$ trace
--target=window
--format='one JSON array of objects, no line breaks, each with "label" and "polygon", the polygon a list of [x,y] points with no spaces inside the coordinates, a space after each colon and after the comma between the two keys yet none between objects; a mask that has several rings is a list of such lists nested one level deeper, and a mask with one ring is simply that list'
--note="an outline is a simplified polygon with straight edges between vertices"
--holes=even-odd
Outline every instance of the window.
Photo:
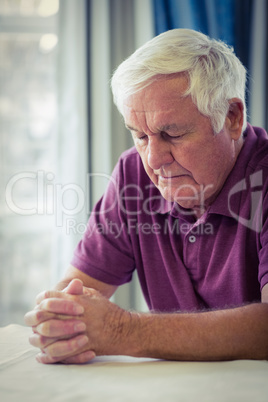
[{"label": "window", "polygon": [[58,55],[58,24],[59,0],[1,0],[0,5],[0,154],[0,166],[1,170],[0,181],[1,196],[0,201],[0,306],[0,326],[12,322],[23,323],[23,315],[33,304],[37,293],[50,285],[56,234],[52,222],[53,216],[43,209],[53,208],[53,198],[48,190],[57,170],[58,118],[58,90],[57,77]]},{"label": "window", "polygon": [[[133,49],[133,36],[137,37],[139,43],[152,36],[150,20],[150,1],[115,1],[116,8],[107,1],[67,0],[0,0],[0,7],[0,192],[0,326],[15,323],[23,324],[24,313],[33,307],[36,294],[40,291],[54,286],[68,266],[74,249],[84,232],[90,209],[90,198],[96,201],[107,184],[107,180],[100,179],[100,184],[93,181],[90,195],[88,179],[89,153],[92,157],[91,172],[111,174],[112,165],[122,149],[133,145],[116,110],[116,117],[110,117],[111,105],[109,82],[111,71],[128,53],[117,54],[120,49],[125,52],[126,35],[131,44],[130,53]],[[129,291],[127,284],[115,297],[115,301],[124,307],[137,308],[143,307],[138,286]],[[91,107],[91,148],[89,152],[88,131],[87,76],[88,47],[91,47],[91,97],[93,101]],[[136,27],[134,36],[129,28],[134,18]]]}]

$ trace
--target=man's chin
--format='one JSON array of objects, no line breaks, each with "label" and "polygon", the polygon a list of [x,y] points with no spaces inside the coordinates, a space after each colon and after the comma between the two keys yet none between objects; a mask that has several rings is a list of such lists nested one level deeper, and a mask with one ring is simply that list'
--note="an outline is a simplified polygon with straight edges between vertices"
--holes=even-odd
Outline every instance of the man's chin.
[{"label": "man's chin", "polygon": [[166,191],[160,188],[159,189],[160,191],[162,196],[166,200],[170,202],[175,202],[181,206],[183,208],[190,209],[195,207],[198,203],[198,199],[196,195],[195,196],[186,194],[187,195],[183,194],[175,194],[174,196],[174,193],[170,191]]},{"label": "man's chin", "polygon": [[175,197],[170,193],[161,191],[161,194],[166,201],[170,202],[174,202],[178,204],[179,209],[181,208],[187,210],[192,210],[194,215],[196,212],[194,211],[203,211],[200,213],[204,213],[205,209],[205,205],[199,205],[198,199],[195,197],[190,197],[183,195],[184,196]]}]

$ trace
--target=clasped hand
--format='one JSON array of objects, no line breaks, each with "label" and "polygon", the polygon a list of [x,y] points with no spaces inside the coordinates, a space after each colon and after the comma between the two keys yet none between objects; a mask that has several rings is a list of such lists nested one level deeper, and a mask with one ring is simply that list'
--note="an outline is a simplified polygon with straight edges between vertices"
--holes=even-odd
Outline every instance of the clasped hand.
[{"label": "clasped hand", "polygon": [[120,338],[119,334],[122,320],[128,313],[109,301],[97,291],[93,289],[85,288],[80,280],[75,279],[70,282],[67,288],[62,291],[47,291],[42,293],[37,296],[37,303],[36,308],[25,315],[25,324],[33,328],[33,333],[29,339],[30,343],[41,350],[37,357],[38,362],[47,363],[54,363],[58,362],[67,363],[84,363],[92,359],[97,355],[120,354]]}]

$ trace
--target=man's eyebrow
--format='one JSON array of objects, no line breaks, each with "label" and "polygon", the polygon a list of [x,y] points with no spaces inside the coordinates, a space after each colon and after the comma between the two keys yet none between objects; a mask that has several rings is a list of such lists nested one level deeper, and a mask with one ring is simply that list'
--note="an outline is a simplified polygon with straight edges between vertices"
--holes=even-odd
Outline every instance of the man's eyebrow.
[{"label": "man's eyebrow", "polygon": [[174,133],[181,132],[189,131],[193,128],[187,124],[185,125],[178,126],[178,125],[174,123],[175,124],[169,124],[162,126],[159,127],[159,131],[164,132],[176,132]]},{"label": "man's eyebrow", "polygon": [[164,131],[162,132],[169,131],[178,131],[179,129],[177,125],[175,124],[166,124],[168,125],[161,126],[159,127],[159,131]]},{"label": "man's eyebrow", "polygon": [[[178,126],[175,122],[174,124],[169,124],[161,126],[158,129],[159,132],[174,132],[172,133],[188,132],[192,130],[193,129],[193,125],[191,125],[187,124]],[[128,130],[138,132],[139,130],[127,124],[125,124],[125,126]]]},{"label": "man's eyebrow", "polygon": [[125,125],[125,126],[128,130],[133,131],[139,131],[137,129],[130,126],[126,124]]}]

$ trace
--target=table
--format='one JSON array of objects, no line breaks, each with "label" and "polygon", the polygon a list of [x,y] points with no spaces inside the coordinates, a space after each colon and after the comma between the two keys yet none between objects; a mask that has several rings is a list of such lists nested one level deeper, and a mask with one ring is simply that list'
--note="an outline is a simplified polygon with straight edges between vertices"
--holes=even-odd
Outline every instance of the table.
[{"label": "table", "polygon": [[101,401],[116,402],[141,401],[152,402],[156,401],[175,402],[268,402],[268,361],[251,361],[247,360],[223,362],[178,362],[120,356],[108,356],[96,357],[91,363],[80,365],[43,365],[34,360],[37,350],[28,343],[28,339],[31,329],[20,325],[10,325],[0,329],[0,402],[37,402],[41,401],[58,402],[81,402],[88,401],[97,402]]}]

